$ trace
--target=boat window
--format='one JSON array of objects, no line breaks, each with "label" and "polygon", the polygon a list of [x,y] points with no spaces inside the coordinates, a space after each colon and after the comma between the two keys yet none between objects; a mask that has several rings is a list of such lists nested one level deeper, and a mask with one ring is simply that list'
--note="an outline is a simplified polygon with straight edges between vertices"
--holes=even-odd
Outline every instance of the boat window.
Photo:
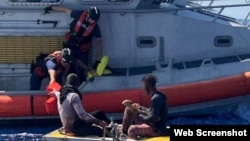
[{"label": "boat window", "polygon": [[217,47],[231,47],[233,43],[233,38],[230,36],[216,36],[214,39],[214,45]]},{"label": "boat window", "polygon": [[222,64],[235,62],[239,62],[240,61],[238,57],[236,56],[228,56],[226,57],[214,58],[212,59],[215,65],[216,64]]},{"label": "boat window", "polygon": [[9,4],[14,5],[24,5],[39,6],[46,6],[53,5],[57,5],[61,4],[63,0],[8,0]]},{"label": "boat window", "polygon": [[203,61],[204,60],[198,60],[194,61],[186,62],[185,63],[186,68],[191,68],[200,67]]},{"label": "boat window", "polygon": [[152,36],[141,36],[137,38],[137,46],[141,48],[151,48],[156,46],[156,38]]},{"label": "boat window", "polygon": [[243,55],[239,55],[239,56],[241,60],[248,59],[250,58],[250,54],[245,54]]},{"label": "boat window", "polygon": [[144,66],[146,67],[141,67],[131,68],[129,72],[129,75],[136,75],[150,73],[153,73],[151,72],[155,70],[155,66]]},{"label": "boat window", "polygon": [[173,68],[181,70],[182,69],[184,69],[184,67],[183,63],[175,63],[174,65],[173,63]]}]

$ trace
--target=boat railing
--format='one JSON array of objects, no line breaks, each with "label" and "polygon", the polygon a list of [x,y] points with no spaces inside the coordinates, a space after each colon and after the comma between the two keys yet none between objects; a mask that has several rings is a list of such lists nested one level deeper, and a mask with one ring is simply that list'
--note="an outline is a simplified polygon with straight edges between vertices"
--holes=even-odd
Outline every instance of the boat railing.
[{"label": "boat railing", "polygon": [[155,70],[153,71],[162,71],[174,69],[178,69],[178,70],[196,68],[202,68],[207,66],[211,66],[220,65],[231,63],[249,63],[250,61],[250,54],[243,54],[239,55],[229,56],[214,58],[207,58],[198,60],[179,62],[173,61],[176,59],[172,57],[168,58],[168,65],[166,66],[161,65],[161,61],[158,59],[151,60],[154,62]]},{"label": "boat railing", "polygon": [[56,0],[58,1],[54,0],[53,2],[53,0],[45,2],[41,1],[32,1],[28,2],[30,1],[25,1],[11,0],[7,0],[8,3],[13,6],[46,6],[59,5],[63,3],[63,0]]},{"label": "boat railing", "polygon": [[[161,8],[151,9],[102,9],[102,12],[107,13],[145,13],[160,12],[173,11],[190,10],[194,10],[192,11],[199,10],[210,11],[213,9],[218,9],[220,10],[216,13],[215,11],[213,12],[214,16],[212,22],[214,22],[219,18],[223,16],[222,13],[225,9],[229,8],[242,7],[250,7],[250,3],[244,4],[225,5],[219,5],[213,6],[212,4],[217,0],[211,0],[211,2],[207,5],[209,6],[203,6],[198,4],[194,5],[188,4],[185,6],[170,7],[168,6],[161,6]],[[3,13],[10,13],[14,11],[24,12],[37,12],[41,11],[44,12],[43,8],[41,9],[31,9],[27,10],[26,8],[12,9],[4,9],[4,8],[0,10]],[[249,12],[241,23],[243,23],[247,20],[250,15],[250,9]],[[192,3],[193,0],[187,0],[187,2]],[[248,27],[250,26],[250,23],[247,23]],[[195,0],[197,1],[199,1],[200,0]],[[228,18],[230,18],[229,16]]]},{"label": "boat railing", "polygon": [[[199,4],[189,4],[189,6],[192,6],[187,9],[194,10],[202,10],[209,11],[211,12],[212,10],[214,15],[215,13],[214,19],[211,21],[215,22],[220,16],[224,16],[222,14],[225,9],[228,8],[235,8],[246,7],[250,7],[250,0],[246,0],[246,3],[244,4],[225,5],[219,5],[213,6],[213,5],[216,0],[210,0],[210,3],[209,0],[205,0],[209,3],[208,4],[207,6],[202,6]],[[249,10],[245,17],[240,23],[243,24],[247,21],[250,15],[250,10]],[[189,3],[194,3],[194,1],[201,1],[202,3],[202,0],[188,0]],[[250,20],[246,25],[247,28],[249,28],[250,24]],[[220,9],[217,11],[213,10],[215,9]]]},{"label": "boat railing", "polygon": [[211,60],[213,59],[208,58],[207,59],[203,59],[200,67],[202,67],[210,65],[214,65],[213,61]]}]

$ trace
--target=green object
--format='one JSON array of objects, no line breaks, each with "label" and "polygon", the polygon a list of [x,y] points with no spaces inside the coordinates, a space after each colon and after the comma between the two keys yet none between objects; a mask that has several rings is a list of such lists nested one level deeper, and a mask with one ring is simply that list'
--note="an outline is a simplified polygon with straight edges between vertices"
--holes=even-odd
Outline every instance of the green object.
[{"label": "green object", "polygon": [[98,64],[96,72],[98,76],[102,76],[107,65],[109,61],[109,57],[108,56],[104,56],[101,60],[102,61]]}]

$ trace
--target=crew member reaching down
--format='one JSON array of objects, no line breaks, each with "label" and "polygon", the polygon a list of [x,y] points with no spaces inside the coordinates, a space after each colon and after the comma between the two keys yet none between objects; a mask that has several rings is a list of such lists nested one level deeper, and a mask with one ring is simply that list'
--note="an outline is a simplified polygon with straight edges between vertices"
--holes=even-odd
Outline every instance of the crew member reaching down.
[{"label": "crew member reaching down", "polygon": [[123,103],[126,107],[124,112],[124,116],[122,125],[122,129],[123,133],[128,134],[128,136],[132,138],[143,137],[151,137],[158,136],[167,135],[167,131],[166,127],[167,121],[167,108],[166,99],[167,99],[165,95],[156,89],[156,85],[157,79],[155,76],[149,74],[149,75],[144,76],[142,80],[143,89],[146,94],[151,97],[151,104],[150,108],[146,108],[136,103],[132,103],[132,101],[127,100],[123,101]]},{"label": "crew member reaching down", "polygon": [[[103,134],[103,128],[108,125],[108,123],[102,120],[96,118],[92,115],[89,113],[87,113],[83,107],[82,102],[82,96],[78,90],[79,89],[77,89],[80,84],[79,77],[75,74],[72,73],[67,76],[66,83],[63,87],[59,95],[58,100],[58,109],[60,117],[64,130],[64,132],[68,135],[86,136],[91,135],[102,136]],[[105,116],[103,120],[107,119]]]},{"label": "crew member reaching down", "polygon": [[97,42],[98,48],[97,54],[96,56],[96,60],[93,66],[93,69],[97,69],[96,68],[100,62],[102,55],[103,49],[103,45],[101,33],[100,29],[97,23],[100,17],[100,11],[97,7],[93,6],[89,8],[90,9],[86,11],[72,10],[68,8],[56,6],[51,6],[53,7],[46,7],[45,9],[45,13],[47,13],[50,11],[55,10],[53,11],[63,12],[68,14],[74,19],[70,25],[70,30],[66,35],[65,37],[67,42],[65,44],[64,42],[64,47],[70,48],[72,50],[75,57],[76,58],[80,60],[84,63],[86,67],[83,70],[81,67],[77,67],[76,72],[80,79],[80,83],[86,79],[86,72],[92,71],[92,68],[88,68],[89,62],[88,58],[89,56],[89,51],[92,46],[92,38],[95,37]]},{"label": "crew member reaching down", "polygon": [[30,88],[30,90],[40,90],[41,84],[43,79],[47,77],[49,77],[50,81],[49,84],[51,84],[56,81],[58,83],[61,85],[62,85],[62,75],[65,73],[66,76],[69,73],[70,67],[75,65],[78,64],[80,65],[78,66],[84,67],[84,64],[80,61],[74,58],[72,52],[69,48],[65,48],[60,51],[56,51],[44,57],[40,57],[40,59],[37,59],[35,64],[31,67]]}]

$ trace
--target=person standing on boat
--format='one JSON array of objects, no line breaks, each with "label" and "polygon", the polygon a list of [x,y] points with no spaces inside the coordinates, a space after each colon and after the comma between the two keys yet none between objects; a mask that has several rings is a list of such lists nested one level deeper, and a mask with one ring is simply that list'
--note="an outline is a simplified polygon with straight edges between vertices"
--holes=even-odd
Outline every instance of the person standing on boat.
[{"label": "person standing on boat", "polygon": [[89,61],[88,59],[89,55],[89,50],[92,46],[92,38],[95,37],[97,42],[98,47],[97,56],[96,60],[93,66],[93,69],[97,70],[96,69],[101,60],[103,49],[103,45],[101,33],[100,29],[97,23],[100,17],[100,10],[96,7],[94,6],[90,7],[88,11],[71,10],[71,9],[63,7],[55,6],[51,6],[53,7],[46,7],[45,9],[45,13],[49,13],[48,12],[53,10],[59,12],[64,12],[68,14],[74,19],[70,25],[70,32],[66,33],[65,36],[67,42],[62,45],[71,49],[72,49],[73,52],[75,57],[80,60],[85,64],[85,68],[83,70],[81,67],[77,67],[76,70],[76,75],[77,73],[80,79],[80,83],[86,79],[86,72],[92,71],[93,70],[88,67]]},{"label": "person standing on boat", "polygon": [[[59,94],[56,94],[58,101],[58,109],[63,128],[66,135],[81,136],[86,136],[90,135],[103,136],[103,128],[107,126],[108,126],[108,121],[104,121],[108,118],[106,117],[105,117],[104,113],[100,116],[101,113],[99,111],[99,119],[95,118],[93,114],[87,113],[83,107],[82,102],[82,96],[80,92],[79,92],[77,88],[79,87],[80,83],[79,78],[76,74],[72,73],[67,76],[67,77],[65,85],[64,85]],[[100,120],[101,118],[102,117],[103,120]]]},{"label": "person standing on boat", "polygon": [[53,84],[51,83],[56,82],[61,85],[62,85],[62,76],[64,73],[66,74],[70,73],[70,67],[74,65],[79,64],[79,66],[84,67],[84,63],[83,65],[82,62],[74,58],[72,52],[69,48],[65,48],[60,51],[54,51],[53,53],[46,56],[36,60],[36,64],[32,64],[34,65],[31,67],[30,88],[30,90],[40,90],[41,84],[43,79],[49,77],[50,81],[49,84]]},{"label": "person standing on boat", "polygon": [[167,121],[167,111],[166,97],[164,94],[157,90],[156,86],[157,78],[150,74],[149,75],[145,75],[142,79],[142,87],[144,91],[147,95],[151,97],[151,104],[150,108],[146,108],[136,103],[132,104],[131,106],[127,106],[125,109],[124,114],[122,125],[122,131],[130,137],[133,138],[137,138],[138,136],[143,137],[152,137],[156,136],[167,135],[167,131],[166,127]]}]

